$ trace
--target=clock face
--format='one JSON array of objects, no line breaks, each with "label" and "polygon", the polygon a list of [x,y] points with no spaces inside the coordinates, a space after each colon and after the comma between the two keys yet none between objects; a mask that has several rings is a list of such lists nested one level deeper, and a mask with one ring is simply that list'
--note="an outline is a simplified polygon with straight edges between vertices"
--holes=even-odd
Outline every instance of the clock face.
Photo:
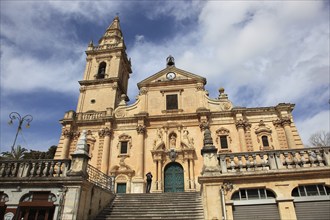
[{"label": "clock face", "polygon": [[169,74],[168,72],[166,76],[167,78],[168,79],[173,80],[176,76],[177,75],[173,72],[169,72]]}]

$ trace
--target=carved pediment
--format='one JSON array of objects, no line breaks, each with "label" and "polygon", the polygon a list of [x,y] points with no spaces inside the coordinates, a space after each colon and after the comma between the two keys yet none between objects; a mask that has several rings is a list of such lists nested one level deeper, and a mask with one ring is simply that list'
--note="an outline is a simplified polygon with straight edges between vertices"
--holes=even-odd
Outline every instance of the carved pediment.
[{"label": "carved pediment", "polygon": [[115,175],[116,176],[120,174],[124,174],[129,176],[133,176],[135,172],[131,167],[127,165],[124,161],[126,158],[127,157],[122,157],[120,160],[119,165],[117,165],[113,166],[113,167],[110,171],[111,175]]},{"label": "carved pediment", "polygon": [[[181,83],[179,82],[186,83],[190,82],[192,83],[196,83],[200,82],[201,83],[206,84],[206,80],[205,78],[189,72],[180,69],[175,67],[176,66],[170,66],[158,72],[142,81],[138,83],[138,88],[140,89],[143,87],[148,87],[153,85],[162,84],[169,82],[174,82]],[[169,78],[167,74],[169,73],[174,73],[174,78]]]},{"label": "carved pediment", "polygon": [[255,128],[255,132],[257,135],[266,134],[271,134],[272,130],[271,131],[270,127],[266,126],[263,120],[260,120],[258,127]]},{"label": "carved pediment", "polygon": [[159,151],[163,151],[161,150],[165,151],[166,150],[164,142],[163,141],[161,142],[157,145],[155,145],[154,150]]}]

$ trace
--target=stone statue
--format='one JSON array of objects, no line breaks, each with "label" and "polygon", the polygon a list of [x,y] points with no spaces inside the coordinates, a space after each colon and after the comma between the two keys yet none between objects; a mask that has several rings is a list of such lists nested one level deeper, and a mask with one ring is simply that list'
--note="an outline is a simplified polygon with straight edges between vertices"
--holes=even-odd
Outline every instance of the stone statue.
[{"label": "stone statue", "polygon": [[192,138],[189,134],[189,132],[186,128],[183,132],[183,141],[186,142],[187,146],[192,147],[193,147],[194,143],[194,141],[193,136]]},{"label": "stone statue", "polygon": [[170,148],[176,148],[176,137],[173,133],[170,137]]}]

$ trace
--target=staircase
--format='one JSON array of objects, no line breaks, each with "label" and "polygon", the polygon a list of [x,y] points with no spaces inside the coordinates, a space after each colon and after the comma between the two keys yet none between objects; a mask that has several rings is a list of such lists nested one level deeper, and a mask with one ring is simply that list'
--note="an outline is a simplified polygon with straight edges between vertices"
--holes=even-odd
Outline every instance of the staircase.
[{"label": "staircase", "polygon": [[141,219],[147,220],[150,219],[168,219],[175,220],[179,219],[200,220],[204,219],[202,200],[198,192],[184,192],[180,193],[160,193],[138,194],[117,194],[113,202],[106,207],[94,220],[118,220]]}]

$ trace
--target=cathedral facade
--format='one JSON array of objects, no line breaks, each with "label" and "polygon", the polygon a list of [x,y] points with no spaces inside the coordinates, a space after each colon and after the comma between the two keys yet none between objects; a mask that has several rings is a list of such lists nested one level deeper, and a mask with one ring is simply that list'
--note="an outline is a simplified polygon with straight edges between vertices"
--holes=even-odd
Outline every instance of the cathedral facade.
[{"label": "cathedral facade", "polygon": [[115,176],[116,190],[120,192],[131,193],[142,193],[145,189],[145,174],[150,171],[153,175],[153,181],[151,192],[200,191],[198,177],[203,169],[203,158],[200,152],[203,146],[203,135],[205,128],[209,128],[215,146],[219,153],[232,153],[277,150],[302,148],[303,146],[292,117],[293,104],[281,103],[276,106],[252,108],[236,107],[229,99],[223,88],[219,88],[219,94],[217,98],[210,98],[205,88],[206,78],[178,68],[173,57],[169,56],[164,63],[165,68],[138,83],[139,93],[136,100],[133,104],[128,105],[127,91],[131,69],[131,63],[126,53],[126,48],[117,16],[96,45],[91,42],[87,49],[86,67],[80,85],[80,94],[76,111],[67,111],[61,122],[63,126],[62,133],[58,146],[55,159],[67,159],[74,150],[80,133],[85,129],[89,148],[90,164],[106,174]]},{"label": "cathedral facade", "polygon": [[[209,220],[219,220],[274,219],[291,220],[330,219],[330,146],[326,147],[304,148],[292,116],[294,104],[280,103],[275,106],[249,108],[235,106],[230,100],[224,89],[220,87],[218,98],[211,98],[205,89],[206,79],[199,75],[178,68],[174,58],[170,56],[165,60],[163,69],[138,83],[139,93],[134,104],[128,104],[127,91],[131,70],[131,62],[126,53],[126,49],[118,17],[116,17],[96,45],[91,42],[87,48],[86,68],[80,83],[80,92],[77,109],[66,112],[61,120],[62,130],[54,160],[0,160],[0,219],[94,219],[104,210],[109,210],[118,193],[126,193],[133,198],[146,191],[146,174],[150,172],[153,177],[149,196],[168,196],[160,194],[170,192],[192,192],[173,195],[197,194],[202,202],[202,215],[195,218]],[[179,205],[187,206],[189,214],[194,207],[188,202]],[[124,220],[127,209],[123,209],[120,217]],[[146,217],[152,215],[148,211]]]}]

